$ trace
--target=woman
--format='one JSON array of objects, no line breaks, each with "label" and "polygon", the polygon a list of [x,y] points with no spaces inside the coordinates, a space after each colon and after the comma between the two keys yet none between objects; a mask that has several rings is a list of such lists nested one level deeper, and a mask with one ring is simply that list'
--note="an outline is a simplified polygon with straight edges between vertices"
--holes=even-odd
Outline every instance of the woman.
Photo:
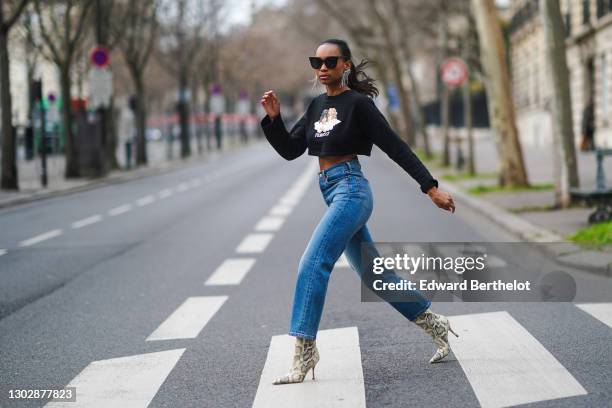
[{"label": "woman", "polygon": [[[314,379],[314,368],[320,359],[316,346],[316,336],[323,308],[329,276],[337,260],[344,251],[351,266],[363,278],[361,255],[361,243],[373,243],[366,224],[373,210],[373,200],[368,180],[363,176],[357,154],[370,155],[372,144],[376,144],[420,184],[421,191],[427,194],[438,207],[454,212],[455,206],[449,194],[438,189],[438,183],[405,143],[394,132],[371,98],[379,95],[373,81],[362,71],[367,62],[362,61],[356,68],[352,63],[350,49],[344,40],[330,39],[320,44],[314,57],[309,58],[317,80],[326,86],[326,91],[312,100],[305,113],[288,133],[280,113],[280,104],[273,91],[266,91],[260,102],[267,114],[260,122],[266,138],[277,152],[287,160],[292,160],[302,155],[308,147],[308,155],[319,156],[319,185],[328,208],[315,230],[299,263],[289,334],[296,337],[295,352],[292,366],[288,374],[275,380],[274,385],[302,382],[310,368]],[[447,337],[450,327],[447,317],[429,311],[431,302],[417,291],[409,291],[412,302],[390,302],[400,313],[430,334],[438,348],[430,362],[436,362],[447,356],[450,350]],[[393,273],[380,276],[385,280],[394,281],[400,278]]]}]

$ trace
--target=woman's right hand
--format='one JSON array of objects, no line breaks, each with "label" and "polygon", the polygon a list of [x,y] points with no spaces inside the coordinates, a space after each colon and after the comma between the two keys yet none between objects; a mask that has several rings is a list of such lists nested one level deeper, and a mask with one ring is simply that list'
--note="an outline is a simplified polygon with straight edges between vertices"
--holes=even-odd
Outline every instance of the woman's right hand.
[{"label": "woman's right hand", "polygon": [[262,95],[261,104],[267,114],[272,120],[279,115],[280,111],[280,103],[272,90],[269,90]]}]

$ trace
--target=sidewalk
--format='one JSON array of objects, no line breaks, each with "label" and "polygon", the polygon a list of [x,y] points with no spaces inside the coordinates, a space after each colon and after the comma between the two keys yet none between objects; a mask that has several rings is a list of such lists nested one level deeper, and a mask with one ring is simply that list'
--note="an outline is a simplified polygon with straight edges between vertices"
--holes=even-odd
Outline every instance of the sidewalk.
[{"label": "sidewalk", "polygon": [[[578,206],[565,209],[553,209],[554,195],[553,153],[550,146],[522,146],[529,182],[533,185],[540,185],[542,189],[526,191],[497,191],[476,193],[472,190],[479,187],[483,188],[496,186],[498,157],[492,136],[489,130],[478,130],[475,138],[476,178],[464,178],[453,168],[456,160],[456,145],[451,143],[451,159],[453,167],[445,169],[438,166],[435,170],[440,180],[441,188],[448,190],[452,195],[526,241],[539,242],[566,242],[563,255],[559,256],[559,261],[582,268],[612,276],[612,245],[602,246],[596,250],[586,249],[570,241],[569,237],[580,229],[589,227],[587,217],[594,209]],[[582,187],[595,187],[596,163],[594,153],[577,151],[577,156],[580,181]],[[435,128],[430,131],[432,137],[431,143],[433,151],[437,153],[441,152],[442,141]],[[612,178],[612,160],[603,160],[608,184]],[[431,162],[427,164],[435,168],[438,162]],[[468,147],[464,141],[464,153]]]},{"label": "sidewalk", "polygon": [[[202,161],[213,159],[227,152],[246,146],[259,140],[255,136],[251,136],[246,144],[239,142],[236,137],[227,137],[219,151],[214,143],[210,151],[206,149],[206,142],[204,138],[202,155],[198,155],[196,142],[192,139],[192,156],[184,160],[180,158],[178,141],[173,142],[173,151],[169,151],[165,141],[148,141],[147,146],[147,154],[149,161],[147,166],[138,168],[113,170],[106,177],[97,178],[64,179],[64,172],[65,161],[63,155],[51,155],[47,159],[48,184],[46,188],[42,187],[40,176],[41,166],[39,158],[29,161],[25,160],[23,150],[18,150],[18,173],[20,190],[16,192],[0,190],[0,209],[30,202],[37,200],[86,190],[110,184],[126,181],[157,174],[187,166]],[[125,166],[123,150],[118,149],[117,156],[120,166]]]}]

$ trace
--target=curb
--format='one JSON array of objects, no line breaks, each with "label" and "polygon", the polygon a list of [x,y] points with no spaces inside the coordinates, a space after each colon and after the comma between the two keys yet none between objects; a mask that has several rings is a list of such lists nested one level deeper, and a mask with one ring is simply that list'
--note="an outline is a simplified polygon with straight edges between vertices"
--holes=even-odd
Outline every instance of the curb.
[{"label": "curb", "polygon": [[[495,205],[483,200],[474,197],[463,191],[453,183],[445,181],[440,183],[441,189],[446,190],[461,201],[470,207],[510,232],[527,241],[538,243],[566,243],[563,254],[567,255],[583,251],[583,249],[578,245],[563,239],[560,235],[541,227],[536,226],[523,218]],[[556,262],[565,266],[576,268],[602,276],[608,277],[612,276],[612,265],[610,264],[604,267],[568,261],[563,259],[560,253],[549,247],[543,246],[547,253],[555,257]]]},{"label": "curb", "polygon": [[543,243],[558,242],[565,242],[561,236],[548,230],[534,225],[525,219],[495,205],[483,200],[474,197],[463,191],[455,185],[445,181],[440,183],[441,186],[470,207],[526,241]]},{"label": "curb", "polygon": [[122,169],[113,170],[107,177],[83,179],[85,184],[50,190],[42,189],[26,195],[5,199],[0,199],[0,210],[20,205],[42,200],[71,194],[90,190],[106,186],[139,179],[189,167],[190,165],[206,163],[208,161],[217,159],[221,155],[246,147],[260,141],[256,139],[250,140],[245,144],[234,145],[224,148],[220,151],[215,150],[210,152],[205,152],[201,155],[192,156],[186,159],[177,158],[170,161],[165,161],[149,166],[127,170]]}]

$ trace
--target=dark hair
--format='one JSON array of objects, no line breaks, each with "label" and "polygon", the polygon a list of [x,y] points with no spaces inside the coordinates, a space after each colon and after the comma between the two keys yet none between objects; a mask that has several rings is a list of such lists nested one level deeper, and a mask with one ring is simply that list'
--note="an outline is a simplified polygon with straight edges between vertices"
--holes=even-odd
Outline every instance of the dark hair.
[{"label": "dark hair", "polygon": [[[376,81],[367,75],[364,70],[365,66],[371,62],[366,59],[362,60],[356,67],[355,64],[351,64],[350,73],[348,77],[348,87],[358,92],[366,95],[370,97],[374,97],[378,96],[379,92],[376,86],[372,84]],[[341,55],[346,60],[352,60],[352,55],[349,47],[345,40],[338,39],[327,39],[320,44],[320,45],[328,43],[337,45],[340,50]],[[359,79],[360,74],[364,79]]]}]

